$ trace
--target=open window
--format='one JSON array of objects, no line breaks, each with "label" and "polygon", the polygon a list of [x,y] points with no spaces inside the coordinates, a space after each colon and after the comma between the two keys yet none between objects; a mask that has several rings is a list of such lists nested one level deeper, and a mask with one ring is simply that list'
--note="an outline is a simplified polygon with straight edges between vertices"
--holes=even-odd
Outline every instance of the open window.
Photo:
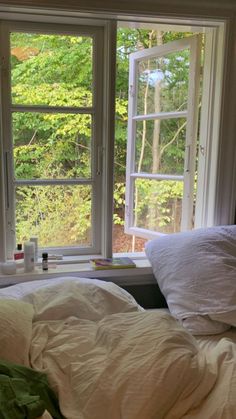
[{"label": "open window", "polygon": [[[194,227],[214,225],[220,219],[215,204],[221,191],[217,184],[219,172],[224,171],[218,164],[221,129],[221,114],[223,83],[225,28],[224,22],[175,19],[131,17],[123,16],[117,22],[114,17],[54,16],[53,11],[39,16],[31,11],[32,15],[27,21],[25,13],[1,14],[0,51],[1,55],[0,164],[0,260],[10,258],[17,242],[27,240],[32,235],[38,235],[40,249],[68,256],[68,260],[87,260],[94,254],[109,257],[118,253],[143,252],[145,239]],[[128,79],[128,66],[130,56],[130,83]],[[128,118],[128,152],[126,155]],[[124,215],[126,203],[126,222]],[[201,87],[199,96],[199,78]]]},{"label": "open window", "polygon": [[126,185],[125,232],[139,237],[150,238],[159,234],[174,232],[194,228],[194,218],[196,158],[196,150],[198,122],[201,52],[201,35],[196,35],[151,48],[138,51],[130,55],[129,80],[128,131]]}]

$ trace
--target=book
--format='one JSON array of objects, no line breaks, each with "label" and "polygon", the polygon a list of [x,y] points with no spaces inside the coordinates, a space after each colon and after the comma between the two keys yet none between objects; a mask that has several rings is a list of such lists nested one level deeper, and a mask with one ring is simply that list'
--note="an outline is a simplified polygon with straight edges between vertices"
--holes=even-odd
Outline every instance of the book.
[{"label": "book", "polygon": [[133,260],[127,257],[117,257],[113,258],[101,258],[91,259],[90,262],[92,266],[95,270],[114,269],[119,269],[134,268],[137,266],[136,265],[133,261]]}]

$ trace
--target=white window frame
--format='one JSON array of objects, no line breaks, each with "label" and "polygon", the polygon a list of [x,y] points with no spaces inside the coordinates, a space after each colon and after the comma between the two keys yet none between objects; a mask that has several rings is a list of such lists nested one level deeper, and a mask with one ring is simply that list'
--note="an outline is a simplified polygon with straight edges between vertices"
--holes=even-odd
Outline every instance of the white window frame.
[{"label": "white window frame", "polygon": [[[102,13],[99,7],[90,8],[89,13],[82,13],[78,8],[67,12],[61,2],[57,9],[40,9],[30,0],[28,8],[22,7],[0,6],[0,18],[2,22],[14,19],[14,23],[21,21],[48,22],[50,26],[54,23],[69,24],[71,29],[76,24],[104,26],[104,42],[103,60],[105,71],[103,82],[103,118],[101,130],[103,139],[102,145],[103,160],[102,165],[104,177],[100,198],[101,202],[101,251],[103,256],[112,256],[112,223],[113,161],[114,121],[115,77],[115,58],[116,52],[115,29],[117,21],[131,21],[157,23],[171,26],[175,25],[181,30],[185,30],[187,24],[190,28],[204,27],[206,37],[211,38],[212,31],[216,31],[213,43],[214,51],[212,51],[211,41],[206,43],[206,55],[209,59],[209,67],[204,70],[205,88],[202,99],[202,108],[208,116],[206,123],[201,128],[203,132],[202,142],[206,141],[207,146],[203,163],[207,174],[207,181],[204,186],[203,203],[199,216],[195,215],[198,220],[198,226],[204,226],[223,223],[227,224],[234,222],[235,210],[235,161],[234,157],[235,149],[235,136],[233,128],[235,128],[235,96],[231,88],[235,80],[236,61],[233,57],[233,48],[235,37],[233,30],[233,20],[225,15],[220,18],[216,14],[208,13],[203,10],[186,14],[177,6],[170,12],[169,7],[164,8],[160,18],[158,5],[151,11],[143,6],[143,16],[134,9],[131,17],[126,9],[122,9],[118,18],[111,13]],[[5,195],[6,186],[5,181],[5,156],[3,152],[3,128],[6,122],[0,114],[0,261],[5,261],[7,257],[7,248],[6,244],[7,230],[5,211],[6,204]],[[3,109],[3,98],[0,94],[0,105]],[[4,72],[4,63],[1,56],[1,68]],[[2,25],[0,31],[3,36]]]},{"label": "white window frame", "polygon": [[[200,125],[198,161],[198,167],[197,190],[196,202],[202,205],[197,204],[195,210],[195,228],[206,227],[226,223],[234,223],[234,216],[225,220],[223,212],[220,214],[216,204],[217,199],[222,200],[223,191],[220,192],[218,182],[219,173],[220,147],[220,142],[223,104],[222,101],[222,94],[224,87],[223,75],[225,62],[225,52],[226,30],[223,24],[218,27],[207,31],[205,35],[205,61],[203,69],[202,104],[201,114],[207,117],[202,117],[200,121]],[[228,171],[227,163],[225,162],[224,172]]]},{"label": "white window frame", "polygon": [[[134,193],[135,189],[134,184],[136,179],[168,180],[179,181],[183,182],[184,188],[182,204],[181,231],[187,230],[192,228],[194,197],[194,182],[195,172],[196,150],[198,115],[199,87],[200,79],[201,39],[201,35],[195,35],[148,49],[136,52],[130,55],[129,94],[128,133],[126,179],[125,233],[149,239],[163,234],[164,233],[138,227],[134,225]],[[138,66],[140,61],[160,57],[167,54],[184,50],[185,49],[190,49],[190,60],[187,107],[186,111],[162,112],[155,114],[137,115],[137,74]],[[157,119],[161,120],[186,117],[186,131],[185,154],[183,175],[172,175],[145,173],[139,173],[135,172],[135,152],[136,130],[136,121],[153,120]]]},{"label": "white window frame", "polygon": [[[91,185],[92,191],[92,212],[91,216],[92,224],[92,242],[91,246],[85,247],[57,247],[53,248],[47,247],[42,250],[65,255],[101,254],[101,209],[102,179],[103,152],[102,131],[103,105],[103,55],[102,55],[104,39],[103,27],[89,26],[80,26],[62,25],[42,23],[18,22],[1,22],[1,32],[2,40],[0,48],[0,52],[3,64],[1,75],[2,95],[1,99],[2,105],[2,137],[3,163],[5,178],[5,216],[6,214],[5,229],[6,257],[10,258],[15,247],[15,198],[14,187],[22,185]],[[93,77],[94,81],[93,90],[94,101],[92,107],[69,107],[29,105],[19,105],[11,103],[10,66],[10,49],[9,40],[10,32],[26,32],[71,35],[91,36],[93,40]],[[91,115],[92,119],[91,134],[92,132],[91,145],[91,178],[87,179],[78,178],[76,179],[60,179],[14,180],[14,172],[13,149],[11,127],[11,115],[14,111],[29,112],[64,113],[64,112],[81,114],[86,113]]]}]

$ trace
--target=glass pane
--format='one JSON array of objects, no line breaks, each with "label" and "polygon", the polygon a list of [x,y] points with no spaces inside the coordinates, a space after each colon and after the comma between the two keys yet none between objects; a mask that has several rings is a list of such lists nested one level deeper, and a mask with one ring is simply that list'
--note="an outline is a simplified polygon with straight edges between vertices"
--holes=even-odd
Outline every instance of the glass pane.
[{"label": "glass pane", "polygon": [[16,242],[23,242],[29,239],[30,236],[35,235],[39,238],[39,247],[83,246],[91,246],[92,240],[92,220],[91,215],[92,189],[90,185],[64,186],[53,186],[25,186],[16,188]]},{"label": "glass pane", "polygon": [[52,34],[23,33],[11,33],[10,41],[11,55],[11,70],[12,104],[33,105],[68,106],[91,106],[92,102],[93,68],[93,42],[91,37],[87,36],[60,35]]},{"label": "glass pane", "polygon": [[138,63],[138,82],[137,105],[137,114],[146,114],[163,112],[178,111],[186,110],[187,106],[188,86],[188,79],[186,76],[189,70],[189,57],[190,53],[189,48],[185,50],[171,53],[161,57],[143,60]]},{"label": "glass pane", "polygon": [[16,179],[39,179],[91,177],[91,115],[83,114],[53,114],[22,112],[16,112],[12,114],[13,122],[14,161],[15,175]]},{"label": "glass pane", "polygon": [[135,160],[135,171],[137,172],[154,173],[176,175],[182,175],[184,170],[185,137],[186,137],[186,118],[176,118],[174,119],[137,121],[136,124]]},{"label": "glass pane", "polygon": [[183,181],[156,180],[136,179],[135,184],[134,221],[134,226],[158,232],[168,233],[172,233],[180,231],[182,206],[183,188]]}]

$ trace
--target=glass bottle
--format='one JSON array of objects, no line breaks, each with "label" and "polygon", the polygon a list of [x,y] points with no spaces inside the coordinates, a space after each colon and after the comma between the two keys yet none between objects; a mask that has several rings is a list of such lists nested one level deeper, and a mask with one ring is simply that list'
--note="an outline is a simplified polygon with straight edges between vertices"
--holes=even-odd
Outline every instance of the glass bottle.
[{"label": "glass bottle", "polygon": [[22,244],[17,244],[17,248],[14,252],[14,260],[20,260],[24,259],[24,251],[22,249]]},{"label": "glass bottle", "polygon": [[48,253],[44,252],[46,253],[42,253],[42,270],[48,270]]}]

